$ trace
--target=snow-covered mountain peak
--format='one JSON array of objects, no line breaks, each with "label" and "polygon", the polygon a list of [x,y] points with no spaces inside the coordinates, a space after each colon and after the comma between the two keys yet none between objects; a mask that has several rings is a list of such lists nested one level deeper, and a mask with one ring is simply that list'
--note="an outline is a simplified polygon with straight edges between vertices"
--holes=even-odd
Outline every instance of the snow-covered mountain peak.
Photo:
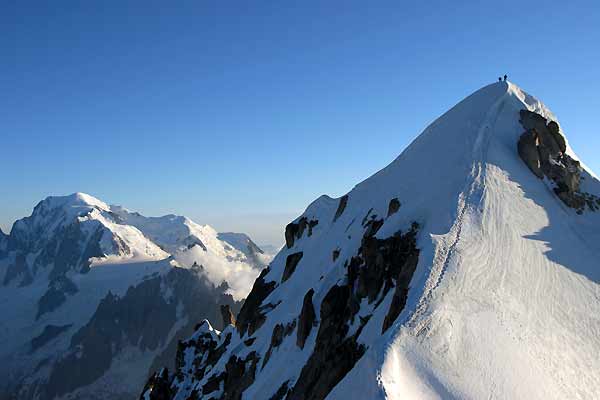
[{"label": "snow-covered mountain peak", "polygon": [[577,159],[553,113],[539,101],[508,81],[482,87],[430,124],[394,161],[338,199],[322,196],[310,204],[304,213],[285,227],[285,246],[257,279],[233,325],[219,333],[204,331],[181,345],[179,369],[173,374],[154,375],[145,389],[150,399],[324,399],[369,398],[373,399],[506,398],[599,398],[600,390],[598,351],[600,323],[594,311],[600,309],[600,272],[595,262],[600,256],[600,183]]},{"label": "snow-covered mountain peak", "polygon": [[174,357],[178,340],[191,334],[196,322],[209,317],[220,330],[221,305],[228,305],[228,312],[237,312],[260,270],[270,261],[257,246],[239,248],[219,238],[218,231],[207,225],[200,225],[183,216],[148,217],[120,206],[111,206],[89,195],[76,193],[68,196],[52,196],[41,201],[29,216],[16,222],[9,236],[0,232],[0,310],[7,324],[0,329],[0,372],[5,379],[0,383],[0,397],[50,399],[57,398],[130,398],[147,377],[148,369]]}]

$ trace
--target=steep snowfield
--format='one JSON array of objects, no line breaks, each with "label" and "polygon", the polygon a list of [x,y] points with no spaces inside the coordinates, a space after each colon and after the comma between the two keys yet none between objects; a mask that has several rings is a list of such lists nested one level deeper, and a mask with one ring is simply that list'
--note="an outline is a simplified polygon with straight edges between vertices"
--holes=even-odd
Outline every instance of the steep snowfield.
[{"label": "steep snowfield", "polygon": [[[250,320],[258,326],[253,334],[245,323],[249,314],[242,309],[236,327],[229,326],[220,334],[201,328],[186,346],[179,377],[156,377],[148,383],[146,394],[152,398],[230,398],[242,390],[244,399],[316,399],[326,397],[330,399],[600,399],[600,238],[600,213],[588,208],[580,215],[563,203],[553,191],[552,181],[538,179],[518,156],[517,143],[525,130],[520,123],[520,111],[526,109],[557,121],[544,105],[513,84],[500,82],[481,88],[431,124],[402,154],[387,167],[361,183],[340,200],[321,196],[289,228],[291,239],[257,281],[250,295],[258,300]],[[363,289],[349,269],[354,256],[365,257],[366,243],[386,243],[396,232],[409,233],[412,222],[417,222],[418,263],[411,278],[405,305],[398,309],[393,290],[379,290],[374,302],[359,294]],[[316,319],[303,348],[297,344],[304,300],[311,290]],[[213,365],[206,360],[206,350],[198,350],[203,335],[227,349]],[[360,302],[357,310],[351,301],[339,310],[346,320],[335,320],[336,294],[349,285],[350,298]],[[600,182],[583,167],[581,191],[600,196]],[[247,373],[236,387],[231,381],[242,359]],[[314,363],[324,354],[342,359],[334,365]],[[390,326],[385,321],[393,309],[401,311]],[[329,327],[337,327],[336,339],[326,339]],[[372,240],[369,232],[380,219],[382,223]],[[311,230],[297,227],[318,220]],[[376,253],[376,260],[385,260],[386,252]],[[194,371],[202,367],[201,379]],[[577,159],[570,147],[566,153]],[[325,345],[336,347],[330,354]],[[397,198],[400,208],[391,206]],[[400,277],[393,284],[401,288]]]},{"label": "steep snowfield", "polygon": [[228,304],[236,311],[267,259],[253,258],[251,252],[238,250],[218,238],[218,233],[208,225],[201,226],[181,216],[146,217],[117,206],[111,206],[87,194],[77,193],[68,196],[49,197],[39,203],[31,215],[16,222],[9,235],[0,234],[0,373],[4,378],[0,384],[0,397],[49,399],[54,397],[106,399],[122,396],[133,399],[155,363],[161,365],[172,359],[179,339],[190,334],[200,318],[220,318],[220,304]]}]

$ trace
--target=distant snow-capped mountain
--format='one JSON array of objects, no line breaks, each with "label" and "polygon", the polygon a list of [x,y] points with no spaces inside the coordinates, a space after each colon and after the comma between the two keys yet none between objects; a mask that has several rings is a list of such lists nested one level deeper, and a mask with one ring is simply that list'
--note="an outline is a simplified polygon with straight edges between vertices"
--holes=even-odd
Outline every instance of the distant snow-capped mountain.
[{"label": "distant snow-capped mountain", "polygon": [[207,317],[221,321],[221,304],[236,312],[256,277],[269,260],[258,247],[239,249],[219,238],[219,234],[208,225],[202,226],[182,216],[146,217],[118,206],[111,206],[87,194],[77,193],[67,196],[46,198],[37,205],[30,216],[15,222],[9,235],[0,232],[0,310],[3,322],[0,326],[0,375],[4,377],[0,385],[0,398],[26,398],[49,399],[61,397],[89,399],[135,398],[148,373],[159,365],[171,364],[180,338],[190,335],[196,322]]},{"label": "distant snow-capped mountain", "polygon": [[432,123],[397,159],[338,199],[322,196],[309,205],[305,212],[285,228],[285,246],[257,279],[234,323],[221,330],[204,321],[192,336],[179,347],[176,370],[161,370],[147,382],[141,398],[151,400],[217,399],[290,400],[353,399],[600,399],[600,267],[600,182],[574,155],[554,115],[539,101],[511,83],[501,81],[478,90]]}]

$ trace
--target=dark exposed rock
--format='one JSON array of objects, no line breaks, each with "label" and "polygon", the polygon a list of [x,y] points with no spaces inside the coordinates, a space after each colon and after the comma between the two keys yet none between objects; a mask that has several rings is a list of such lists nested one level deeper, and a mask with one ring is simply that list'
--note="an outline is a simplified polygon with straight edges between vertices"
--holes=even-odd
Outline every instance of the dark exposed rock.
[{"label": "dark exposed rock", "polygon": [[367,228],[364,235],[368,237],[374,236],[383,225],[384,222],[383,219],[378,219],[372,218],[367,224]]},{"label": "dark exposed rock", "polygon": [[[386,316],[383,329],[388,329],[404,308],[409,285],[417,263],[419,252],[416,246],[417,223],[413,224],[408,232],[399,231],[391,237],[381,239],[374,237],[384,221],[373,216],[366,225],[361,244],[356,256],[346,262],[347,270],[346,282],[331,286],[321,302],[318,323],[313,298],[315,292],[312,288],[305,294],[302,307],[297,318],[287,323],[280,322],[272,327],[270,344],[261,363],[264,368],[297,327],[296,344],[304,349],[314,326],[318,326],[312,351],[293,386],[285,381],[270,398],[294,400],[305,399],[309,400],[324,399],[354,366],[367,349],[358,340],[371,315],[357,315],[362,299],[368,298],[377,308],[390,292],[395,288],[391,304]],[[230,336],[224,340],[214,330],[201,334],[195,334],[193,338],[183,344],[178,352],[178,373],[173,384],[179,385],[184,381],[178,377],[184,367],[188,369],[181,376],[193,374],[197,381],[204,380],[203,391],[192,396],[210,399],[241,399],[243,393],[255,380],[256,368],[261,358],[255,350],[245,356],[236,347],[225,363],[223,359],[231,340]],[[248,338],[242,343],[246,346],[252,346],[255,342],[254,332],[266,321],[266,313],[278,305],[265,300],[276,286],[275,282],[266,282],[266,277],[269,272],[267,268],[262,271],[238,316],[236,328],[242,339],[248,333]],[[190,345],[194,348],[192,354],[197,354],[190,359]],[[190,360],[194,366],[190,370]],[[187,386],[188,394],[192,388]]]},{"label": "dark exposed rock", "polygon": [[221,345],[213,349],[211,348],[209,352],[206,360],[206,364],[210,366],[214,366],[220,359],[221,357],[227,349],[231,341],[232,334],[228,333],[225,338],[225,339]]},{"label": "dark exposed rock", "polygon": [[308,231],[308,235],[310,238],[311,234],[312,236],[313,228],[318,225],[318,220],[310,220],[308,226],[309,230]]},{"label": "dark exposed rock", "polygon": [[[74,223],[67,226],[61,237],[59,245],[54,258],[54,266],[50,274],[50,280],[63,275],[70,270],[75,270],[82,273],[88,272],[90,264],[89,258],[93,257],[99,257],[103,255],[99,243],[103,233],[102,228],[98,228],[87,243],[85,241],[86,235],[82,231],[79,223]],[[82,254],[82,248],[84,249]]]},{"label": "dark exposed rock", "polygon": [[[178,330],[159,356],[155,357],[149,370],[150,371],[160,370],[164,365],[170,368],[175,368],[174,357],[179,347],[179,342],[189,337],[198,330],[195,321],[200,321],[206,319],[212,319],[215,323],[217,330],[226,328],[220,324],[220,309],[219,304],[228,304],[233,313],[239,311],[242,302],[235,302],[231,296],[225,292],[229,289],[227,285],[222,285],[218,288],[214,288],[202,279],[195,279],[199,276],[185,269],[177,268],[167,275],[167,283],[178,295],[174,301],[179,302],[182,304],[189,321],[182,329]],[[224,341],[227,342],[227,336]]]},{"label": "dark exposed rock", "polygon": [[282,283],[289,279],[295,270],[300,260],[301,260],[303,256],[303,252],[296,252],[298,253],[294,253],[287,256],[286,261],[285,267],[281,281]]},{"label": "dark exposed rock", "polygon": [[345,195],[340,198],[340,199],[333,221],[334,222],[341,216],[345,209],[347,205],[348,199],[348,195]]},{"label": "dark exposed rock", "polygon": [[[388,312],[385,324],[389,326],[397,317],[405,304],[408,287],[418,260],[419,251],[416,247],[416,236],[419,227],[415,222],[406,234],[400,231],[385,240],[373,237],[382,224],[381,220],[371,219],[363,237],[362,244],[358,255],[352,258],[348,266],[346,286],[333,285],[321,303],[320,314],[320,324],[313,352],[304,366],[296,383],[287,397],[288,400],[296,400],[305,399],[309,400],[324,399],[335,385],[351,370],[367,349],[356,341],[370,316],[360,317],[360,326],[353,335],[348,336],[349,327],[358,311],[361,299],[368,297],[371,303],[379,298],[378,306],[390,289],[396,286],[397,298],[392,300],[393,305]],[[302,314],[299,318],[298,335],[308,324],[303,319]],[[312,292],[305,295],[305,304],[312,303]]]},{"label": "dark exposed rock", "polygon": [[201,240],[194,236],[190,235],[189,237],[185,239],[184,243],[187,243],[187,249],[191,249],[196,246],[200,247],[202,250],[206,252],[207,250],[206,246],[204,244]]},{"label": "dark exposed rock", "polygon": [[7,255],[8,241],[8,235],[6,235],[0,228],[0,259],[2,259]]},{"label": "dark exposed rock", "polygon": [[221,382],[223,382],[225,374],[219,374],[213,376],[209,378],[202,388],[202,393],[205,394],[209,394],[218,390],[220,390],[221,386]]},{"label": "dark exposed rock", "polygon": [[388,207],[388,211],[387,215],[388,217],[392,215],[397,212],[400,208],[401,205],[398,199],[396,198],[394,198],[390,200]]},{"label": "dark exposed rock", "polygon": [[303,349],[307,338],[309,336],[315,322],[316,316],[312,300],[315,291],[311,288],[305,295],[304,297],[302,309],[298,318],[297,343],[298,347]]},{"label": "dark exposed rock", "polygon": [[31,340],[31,351],[33,352],[35,351],[57,337],[62,333],[68,330],[73,324],[68,324],[66,325],[46,325],[42,333]]},{"label": "dark exposed rock", "polygon": [[64,276],[59,276],[51,281],[48,286],[48,289],[38,302],[38,310],[36,316],[36,320],[45,313],[49,313],[56,309],[66,301],[66,296],[76,294],[78,290],[75,284],[71,280]]},{"label": "dark exposed rock", "polygon": [[69,392],[79,387],[94,382],[110,367],[113,355],[128,343],[132,345],[139,345],[141,350],[154,350],[168,333],[175,322],[175,304],[168,304],[160,294],[160,278],[155,278],[144,281],[136,287],[130,287],[122,299],[110,293],[102,300],[90,322],[79,330],[71,339],[71,347],[82,349],[78,352],[72,352],[55,364],[48,381],[47,392],[49,398]]},{"label": "dark exposed rock", "polygon": [[184,356],[185,352],[188,348],[192,348],[195,354],[206,354],[206,358],[203,363],[199,363],[200,359],[194,360],[194,377],[199,380],[203,379],[207,369],[212,368],[220,359],[227,349],[231,341],[232,335],[230,331],[220,345],[216,338],[207,332],[205,332],[197,335],[197,339],[193,339],[179,342],[176,357],[176,371],[175,376],[177,380],[182,381],[184,376]]},{"label": "dark exposed rock", "polygon": [[385,316],[382,328],[382,334],[392,325],[406,305],[408,294],[409,285],[417,265],[418,261],[418,252],[411,252],[408,256],[398,275],[395,291],[387,315]]},{"label": "dark exposed rock", "polygon": [[566,142],[560,131],[558,124],[554,121],[548,122],[542,115],[526,110],[520,110],[520,122],[526,130],[518,140],[518,153],[521,158],[535,175],[539,178],[548,177],[555,185],[554,192],[566,205],[577,210],[581,215],[586,205],[593,211],[586,199],[586,194],[580,192],[581,168],[579,162],[566,154]]},{"label": "dark exposed rock", "polygon": [[359,299],[367,297],[370,303],[376,300],[382,288],[385,288],[381,298],[385,297],[390,288],[394,286],[393,280],[398,280],[401,275],[407,274],[408,282],[412,276],[412,264],[418,257],[419,252],[416,246],[416,235],[418,228],[418,224],[413,224],[410,230],[404,234],[400,231],[387,239],[378,239],[371,235],[364,234],[359,256],[352,258],[348,270],[348,278],[349,284],[356,279],[356,294]]},{"label": "dark exposed rock", "polygon": [[29,283],[32,279],[31,274],[27,265],[26,258],[24,254],[20,252],[17,252],[14,258],[14,261],[8,265],[4,278],[3,283],[4,285],[8,285],[12,280],[18,277],[21,277],[21,282],[20,286],[23,286]]},{"label": "dark exposed rock", "polygon": [[[131,286],[121,298],[110,293],[101,301],[89,322],[72,336],[69,350],[62,358],[55,362],[44,390],[48,398],[59,396],[91,383],[100,377],[109,369],[114,358],[126,347],[134,346],[143,351],[160,351],[150,370],[157,370],[154,365],[171,365],[181,361],[181,356],[175,356],[180,338],[189,336],[192,332],[193,322],[178,331],[173,332],[180,306],[189,320],[199,320],[207,317],[218,321],[220,316],[219,303],[235,306],[230,296],[218,296],[224,289],[214,287],[192,270],[181,268],[173,268],[166,274],[146,279],[136,286]],[[165,296],[164,291],[171,292],[173,296]],[[166,343],[169,334],[173,334],[172,339]]]},{"label": "dark exposed rock", "polygon": [[273,395],[268,399],[271,400],[283,400],[288,393],[289,391],[289,381],[285,381]]},{"label": "dark exposed rock", "polygon": [[333,249],[332,256],[332,260],[335,262],[338,258],[340,254],[340,250],[339,248],[334,250]]},{"label": "dark exposed rock", "polygon": [[261,306],[266,297],[275,289],[276,283],[274,282],[265,282],[265,276],[269,273],[270,269],[269,266],[261,271],[260,275],[256,280],[250,293],[244,303],[236,319],[236,327],[240,335],[242,338],[247,331],[250,336],[263,324],[266,317]]},{"label": "dark exposed rock", "polygon": [[373,210],[373,208],[370,208],[363,218],[361,222],[361,224],[363,227],[367,225],[366,224],[368,220],[371,215],[371,213]]},{"label": "dark exposed rock", "polygon": [[149,379],[146,384],[140,397],[140,400],[169,400],[172,398],[172,394],[170,386],[169,375],[168,371],[165,367],[161,372],[153,374]]},{"label": "dark exposed rock", "polygon": [[257,364],[260,358],[258,356],[255,352],[250,352],[244,360],[233,355],[228,361],[225,367],[224,377],[223,394],[220,400],[241,400],[243,391],[250,386],[254,382]]},{"label": "dark exposed rock", "polygon": [[307,217],[301,217],[298,222],[294,222],[290,223],[286,226],[285,233],[286,247],[289,248],[293,247],[295,240],[300,239],[308,226],[308,236],[311,236],[313,228],[318,225],[318,220],[314,220],[308,221]]},{"label": "dark exposed rock", "polygon": [[320,316],[321,324],[318,331],[314,350],[303,368],[297,381],[286,399],[293,400],[309,400],[324,399],[331,390],[351,369],[364,353],[366,349],[364,345],[357,343],[356,339],[360,333],[361,327],[352,337],[346,337],[349,329],[348,322],[351,317],[351,312],[348,306],[351,295],[351,289],[347,286],[334,285],[326,295],[322,302]]},{"label": "dark exposed rock", "polygon": [[294,319],[293,321],[285,325],[281,324],[277,324],[273,329],[270,346],[268,350],[265,355],[262,366],[264,368],[271,356],[273,349],[277,348],[282,344],[284,337],[288,336],[292,333],[296,326],[296,320]]},{"label": "dark exposed rock", "polygon": [[540,160],[540,156],[537,147],[537,136],[535,131],[527,131],[520,136],[518,143],[518,152],[520,157],[527,165],[534,174],[539,178],[543,178],[543,172],[541,168]]},{"label": "dark exposed rock", "polygon": [[225,327],[229,325],[235,325],[235,317],[232,312],[230,306],[227,304],[225,304],[220,306],[221,316],[222,316],[223,326]]},{"label": "dark exposed rock", "polygon": [[286,227],[285,232],[285,236],[286,244],[287,248],[291,248],[294,244],[295,240],[301,237],[307,225],[307,217],[302,217],[296,222],[289,223]]}]

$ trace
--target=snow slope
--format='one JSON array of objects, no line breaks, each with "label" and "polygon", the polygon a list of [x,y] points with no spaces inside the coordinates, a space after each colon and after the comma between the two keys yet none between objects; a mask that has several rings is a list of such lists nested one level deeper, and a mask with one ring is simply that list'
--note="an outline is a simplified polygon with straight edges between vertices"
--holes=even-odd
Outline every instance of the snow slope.
[{"label": "snow slope", "polygon": [[[144,394],[155,399],[218,398],[271,399],[366,399],[600,399],[600,267],[600,213],[591,207],[579,214],[559,199],[550,180],[537,178],[519,156],[516,145],[525,130],[520,121],[520,111],[525,109],[557,121],[543,104],[511,83],[500,82],[479,89],[431,124],[397,159],[338,200],[323,196],[314,201],[287,229],[286,245],[256,282],[234,325],[220,333],[206,330],[206,323],[183,348],[179,376],[156,376],[148,382]],[[581,192],[600,196],[600,182],[582,165]],[[398,266],[400,275],[375,288],[373,299],[363,294],[377,277]],[[411,232],[415,232],[418,262],[413,272],[410,267]],[[215,362],[209,361],[211,340],[227,349]],[[317,318],[307,325],[307,297]],[[300,327],[309,332],[303,347],[299,345]],[[309,221],[317,221],[310,231],[306,226]],[[394,264],[394,256],[403,261],[401,266]],[[567,155],[577,158],[567,144]],[[397,244],[406,250],[394,253]]]},{"label": "snow slope", "polygon": [[135,398],[148,373],[159,365],[172,363],[178,340],[190,334],[199,319],[210,317],[220,326],[220,304],[226,304],[236,311],[263,265],[245,253],[231,247],[209,225],[201,226],[184,217],[170,215],[156,218],[146,217],[117,206],[111,206],[87,194],[76,193],[68,196],[49,197],[39,203],[30,216],[16,222],[9,235],[0,234],[0,371],[4,378],[0,384],[0,398],[8,397],[45,399],[66,397],[73,399]]}]

